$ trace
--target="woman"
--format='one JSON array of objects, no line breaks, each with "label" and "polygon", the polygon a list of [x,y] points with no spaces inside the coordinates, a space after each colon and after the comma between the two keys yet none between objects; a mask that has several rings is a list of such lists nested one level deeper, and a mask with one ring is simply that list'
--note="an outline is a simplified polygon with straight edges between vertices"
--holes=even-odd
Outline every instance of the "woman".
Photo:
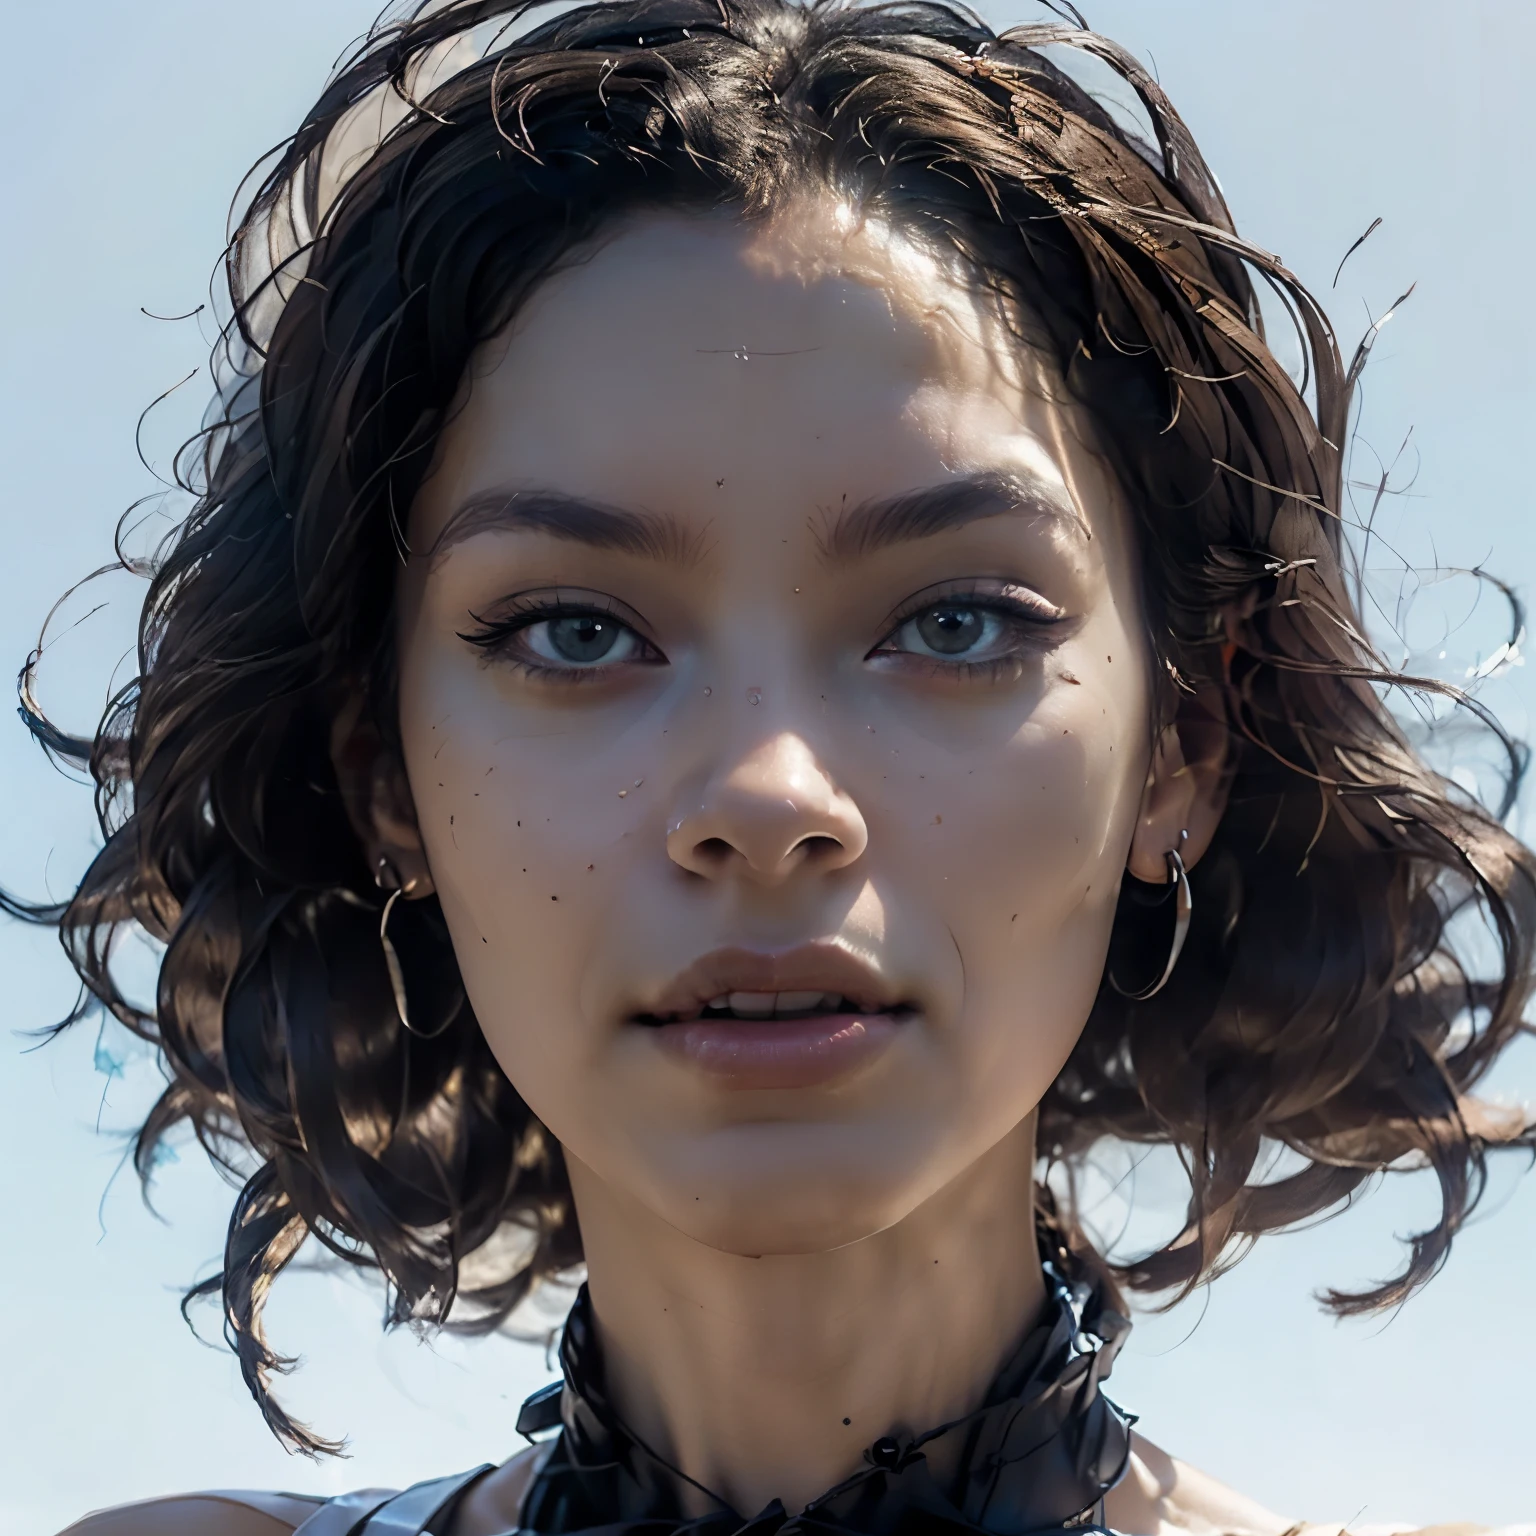
[{"label": "woman", "polygon": [[[392,1319],[493,1326],[543,1281],[587,1271],[563,1339],[564,1388],[524,1406],[530,1452],[391,1497],[190,1496],[88,1517],[82,1532],[704,1533],[1288,1530],[1142,1439],[1101,1389],[1126,1326],[1117,1284],[1166,1294],[1210,1279],[1255,1236],[1330,1209],[1390,1165],[1433,1166],[1443,1207],[1389,1284],[1331,1298],[1340,1313],[1392,1306],[1434,1274],[1477,1195],[1487,1150],[1530,1143],[1470,1092],[1516,1032],[1532,973],[1533,859],[1491,815],[1416,759],[1383,702],[1398,678],[1369,647],[1345,582],[1340,463],[1353,380],[1315,303],[1273,259],[1242,243],[1190,137],[1153,81],[1115,47],[1066,21],[994,34],[944,5],[803,8],[780,0],[619,0],[526,29],[515,0],[448,0],[383,29],[345,66],[255,194],[230,251],[235,314],[219,359],[224,390],[195,465],[199,504],[158,563],[143,616],[140,677],[89,744],[38,733],[89,760],[105,800],[108,842],[57,922],[91,997],[163,1047],[173,1082],[138,1140],[141,1168],[166,1130],[188,1120],[216,1157],[253,1159],[214,1282],[246,1380],[272,1431],[298,1449],[329,1448],[276,1401],[261,1311],[273,1281],[308,1239],[385,1275]],[[1191,1175],[1187,1227],[1165,1247],[1111,1270],[1076,1222],[1071,1174],[1103,1136],[1176,1146]],[[112,936],[134,921],[166,943],[154,1017],[135,1011],[111,978]],[[1251,273],[1289,301],[1310,361],[1304,395],[1265,344]],[[1138,132],[1073,82],[1074,51],[1117,70],[1146,113]],[[1493,964],[1463,971],[1446,925],[1481,909]],[[1277,1144],[1291,1156],[1284,1178],[1258,1172]]]}]

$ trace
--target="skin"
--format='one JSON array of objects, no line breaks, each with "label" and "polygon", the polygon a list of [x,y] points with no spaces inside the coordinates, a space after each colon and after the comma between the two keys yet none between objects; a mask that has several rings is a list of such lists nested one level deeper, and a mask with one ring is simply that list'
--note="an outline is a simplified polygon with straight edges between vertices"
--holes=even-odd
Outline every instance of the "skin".
[{"label": "skin", "polygon": [[[777,1496],[794,1509],[848,1474],[880,1433],[927,1427],[970,1407],[1038,1312],[1044,1292],[1030,1221],[1036,1107],[1081,1032],[1100,982],[1121,877],[1165,880],[1168,849],[1198,861],[1222,811],[1221,758],[1176,724],[1158,733],[1131,518],[1087,428],[961,273],[947,272],[900,233],[857,223],[826,200],[749,230],[725,217],[654,217],[624,226],[541,288],[507,334],[478,357],[409,522],[410,557],[398,581],[401,764],[354,715],[338,725],[335,750],[360,837],[416,897],[438,893],[475,1011],[501,1066],[566,1151],[611,1389],[627,1419],[682,1469],[750,1514]],[[722,946],[770,957],[807,944],[857,959],[883,1005],[864,1008],[872,1038],[831,1075],[723,1073],[643,1021],[692,964]],[[1284,1531],[1280,1522],[1139,1441],[1131,1474],[1111,1499],[1110,1520],[1123,1531]],[[519,1458],[481,1485],[456,1520],[454,1536],[496,1532],[513,1522],[527,1467]],[[1009,493],[969,495],[969,514],[897,529],[877,511],[915,493],[1003,484]],[[606,658],[576,666],[556,643],[574,604],[617,636]],[[936,607],[978,639],[970,653],[932,651]],[[244,1530],[222,1507],[197,1529]]]},{"label": "skin", "polygon": [[[398,602],[403,775],[375,765],[362,830],[413,891],[439,894],[476,1012],[502,1067],[566,1150],[612,1387],[628,1418],[686,1471],[750,1513],[777,1496],[795,1508],[852,1470],[865,1444],[894,1425],[929,1425],[967,1407],[1032,1320],[1044,1293],[1029,1226],[1035,1107],[1071,1051],[1097,992],[1122,871],[1162,881],[1170,847],[1198,859],[1220,810],[1217,765],[1186,766],[1174,730],[1153,742],[1151,670],[1129,516],[1088,435],[968,285],[895,232],[858,225],[823,202],[750,232],[727,219],[655,218],[624,229],[543,287],[506,337],[483,355],[414,510]],[[669,1052],[635,1019],[698,957],[726,945],[769,953],[815,942],[856,955],[911,1009],[876,1056],[826,1084],[742,1087]],[[464,640],[559,593],[632,632],[628,660],[552,671],[548,620],[489,650]],[[869,508],[983,474],[1028,486],[959,525],[870,547]],[[927,655],[906,616],[943,598],[970,601],[993,636],[969,657]],[[546,492],[645,520],[642,548],[594,548],[567,509],[516,520]],[[1000,617],[983,603],[1022,592],[1051,622]]]}]

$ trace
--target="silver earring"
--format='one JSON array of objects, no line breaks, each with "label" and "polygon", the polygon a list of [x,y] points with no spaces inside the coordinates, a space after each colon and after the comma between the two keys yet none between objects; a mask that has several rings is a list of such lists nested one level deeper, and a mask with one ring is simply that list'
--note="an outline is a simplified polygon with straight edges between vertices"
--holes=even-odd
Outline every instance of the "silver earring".
[{"label": "silver earring", "polygon": [[[1178,849],[1170,849],[1165,854],[1168,872],[1168,885],[1174,887],[1176,904],[1174,932],[1168,956],[1160,977],[1148,987],[1132,993],[1122,988],[1111,973],[1109,979],[1114,990],[1127,1000],[1136,1001],[1148,1000],[1162,990],[1172,974],[1186,940],[1192,915],[1192,898],[1186,870]],[[1188,838],[1186,830],[1180,834],[1180,845]]]},{"label": "silver earring", "polygon": [[451,1018],[439,1030],[427,1033],[415,1028],[410,1021],[407,993],[398,954],[389,936],[388,926],[395,904],[416,883],[403,884],[397,870],[387,856],[380,855],[375,874],[375,883],[380,889],[389,891],[381,916],[379,935],[396,1008],[402,1026],[417,1038],[430,1039],[443,1032]]}]

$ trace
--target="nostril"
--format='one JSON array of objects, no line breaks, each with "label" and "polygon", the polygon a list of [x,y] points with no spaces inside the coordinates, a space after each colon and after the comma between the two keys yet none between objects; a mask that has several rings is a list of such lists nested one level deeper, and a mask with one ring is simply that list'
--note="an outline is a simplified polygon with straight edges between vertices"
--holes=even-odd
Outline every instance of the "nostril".
[{"label": "nostril", "polygon": [[803,851],[805,858],[812,862],[827,858],[842,852],[844,846],[838,839],[824,835],[813,835],[803,839],[796,846],[798,851]]},{"label": "nostril", "polygon": [[696,845],[696,852],[706,860],[712,863],[718,863],[730,857],[734,850],[727,840],[717,837],[709,837]]}]

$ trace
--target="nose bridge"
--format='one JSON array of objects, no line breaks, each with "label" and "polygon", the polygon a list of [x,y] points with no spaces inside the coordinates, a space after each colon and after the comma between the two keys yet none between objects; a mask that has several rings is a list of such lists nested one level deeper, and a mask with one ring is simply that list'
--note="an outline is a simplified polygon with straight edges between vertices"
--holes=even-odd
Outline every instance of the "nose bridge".
[{"label": "nose bridge", "polygon": [[710,764],[692,792],[685,794],[668,830],[668,853],[675,862],[695,873],[716,878],[733,874],[762,883],[777,883],[807,863],[838,869],[858,858],[867,844],[867,828],[853,799],[837,785],[812,746],[800,732],[781,726],[730,743]]}]

